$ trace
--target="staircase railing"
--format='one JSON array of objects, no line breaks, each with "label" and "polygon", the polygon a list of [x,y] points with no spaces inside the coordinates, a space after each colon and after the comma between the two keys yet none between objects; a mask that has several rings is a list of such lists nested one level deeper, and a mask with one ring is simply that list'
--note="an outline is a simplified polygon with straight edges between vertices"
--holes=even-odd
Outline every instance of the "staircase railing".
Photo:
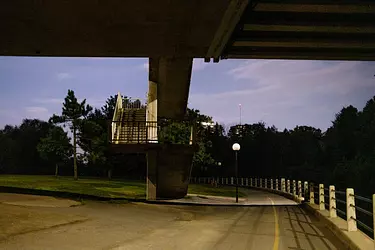
[{"label": "staircase railing", "polygon": [[194,132],[195,134],[194,126],[191,122],[185,121],[164,120],[154,121],[137,121],[120,120],[110,122],[117,128],[110,137],[111,138],[110,143],[115,144],[143,144],[152,143],[175,144],[194,144],[195,139]]}]

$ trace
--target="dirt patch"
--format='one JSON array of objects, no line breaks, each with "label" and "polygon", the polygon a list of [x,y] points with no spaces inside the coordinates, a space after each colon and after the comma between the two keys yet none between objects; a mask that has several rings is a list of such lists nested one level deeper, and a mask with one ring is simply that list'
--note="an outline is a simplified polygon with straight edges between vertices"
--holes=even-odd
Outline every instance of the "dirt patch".
[{"label": "dirt patch", "polygon": [[44,196],[33,195],[17,194],[4,193],[0,193],[0,203],[11,205],[25,206],[36,207],[68,207],[81,205],[81,203],[80,202],[68,199],[60,199],[52,197]]}]

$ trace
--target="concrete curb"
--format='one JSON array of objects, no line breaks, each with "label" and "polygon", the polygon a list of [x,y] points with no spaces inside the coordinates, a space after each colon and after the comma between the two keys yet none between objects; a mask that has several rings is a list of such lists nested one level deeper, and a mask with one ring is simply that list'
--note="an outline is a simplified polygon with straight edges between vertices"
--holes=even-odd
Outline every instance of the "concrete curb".
[{"label": "concrete curb", "polygon": [[141,202],[145,202],[146,200],[147,199],[127,198],[118,198],[104,197],[86,194],[82,194],[64,191],[58,191],[44,190],[38,189],[24,188],[16,187],[0,186],[0,193],[10,193],[27,194],[45,196],[49,196],[63,198],[67,198],[75,200],[79,200],[83,199],[99,201],[118,201]]},{"label": "concrete curb", "polygon": [[[152,204],[171,205],[175,205],[190,206],[206,206],[225,207],[258,207],[267,206],[267,205],[259,204],[235,204],[237,203],[231,204],[224,204],[216,203],[218,204],[208,203],[199,203],[179,202],[175,202],[163,200],[159,200],[147,201],[147,200],[143,202],[146,203]],[[273,206],[297,206],[295,205],[276,204],[274,204],[276,205]],[[268,205],[268,206],[272,206],[270,205]]]},{"label": "concrete curb", "polygon": [[325,210],[321,211],[319,210],[319,206],[315,204],[310,204],[306,203],[302,206],[305,210],[311,213],[326,225],[336,236],[341,241],[348,246],[348,249],[358,250],[367,249],[374,249],[374,243],[372,239],[360,231],[359,230],[354,232],[348,232],[345,226],[347,222],[339,217],[333,218],[329,218],[329,212]]}]

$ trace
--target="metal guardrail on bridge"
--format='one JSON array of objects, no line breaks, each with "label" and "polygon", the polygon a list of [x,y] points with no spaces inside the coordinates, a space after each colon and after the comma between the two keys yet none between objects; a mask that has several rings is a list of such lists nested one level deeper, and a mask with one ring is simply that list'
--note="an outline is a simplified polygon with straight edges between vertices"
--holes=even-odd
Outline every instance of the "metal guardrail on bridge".
[{"label": "metal guardrail on bridge", "polygon": [[274,190],[292,195],[297,198],[311,204],[316,204],[319,206],[319,210],[329,210],[329,218],[334,218],[339,217],[347,221],[347,232],[353,232],[359,230],[370,236],[374,241],[375,237],[374,227],[375,223],[375,194],[373,194],[372,199],[356,195],[353,188],[348,188],[344,191],[335,189],[335,186],[331,185],[326,189],[323,184],[315,185],[311,183],[281,178],[274,179],[262,178],[238,178],[236,181],[236,177],[190,177],[190,183],[208,184],[215,185],[235,185],[237,180],[239,186],[248,187],[253,187]]},{"label": "metal guardrail on bridge", "polygon": [[193,144],[194,134],[194,126],[191,122],[185,121],[162,120],[162,119],[158,121],[128,121],[124,120],[120,121],[112,121],[111,126],[115,128],[114,130],[109,130],[110,132],[109,137],[110,143],[117,144],[140,144],[155,143],[178,144]]}]

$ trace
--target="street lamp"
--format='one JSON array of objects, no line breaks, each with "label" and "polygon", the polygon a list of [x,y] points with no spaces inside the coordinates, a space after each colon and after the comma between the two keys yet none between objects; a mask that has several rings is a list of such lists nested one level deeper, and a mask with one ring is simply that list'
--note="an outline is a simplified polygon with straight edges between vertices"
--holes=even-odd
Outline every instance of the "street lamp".
[{"label": "street lamp", "polygon": [[236,185],[236,203],[238,203],[238,152],[240,149],[240,145],[238,143],[234,143],[232,146],[233,151],[235,151],[235,169]]}]

